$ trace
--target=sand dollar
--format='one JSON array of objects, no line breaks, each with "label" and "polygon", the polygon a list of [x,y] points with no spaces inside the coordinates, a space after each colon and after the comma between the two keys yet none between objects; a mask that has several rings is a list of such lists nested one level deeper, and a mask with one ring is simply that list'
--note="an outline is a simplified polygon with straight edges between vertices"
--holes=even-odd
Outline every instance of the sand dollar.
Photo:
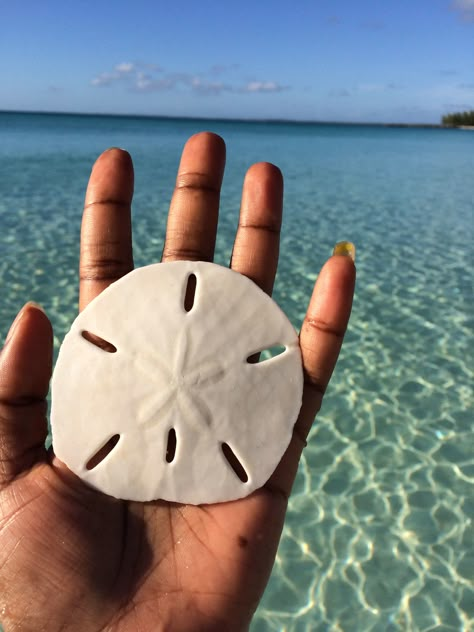
[{"label": "sand dollar", "polygon": [[[107,288],[77,317],[62,345],[53,376],[51,422],[55,453],[71,470],[92,486],[114,497],[142,501],[157,499],[196,504],[226,501],[246,496],[267,481],[287,447],[301,404],[303,381],[301,358],[296,331],[276,303],[247,278],[222,266],[201,262],[172,262],[138,268]],[[254,354],[279,346],[284,349],[281,354],[256,362],[248,361]]]}]

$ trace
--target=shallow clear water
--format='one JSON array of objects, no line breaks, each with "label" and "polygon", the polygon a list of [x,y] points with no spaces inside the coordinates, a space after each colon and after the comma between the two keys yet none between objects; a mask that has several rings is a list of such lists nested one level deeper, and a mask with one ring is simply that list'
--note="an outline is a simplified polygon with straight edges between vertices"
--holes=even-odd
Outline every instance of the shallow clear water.
[{"label": "shallow clear water", "polygon": [[357,246],[358,285],[351,324],[337,370],[301,462],[274,571],[251,630],[327,631],[467,630],[474,617],[474,475],[472,419],[474,365],[472,357],[473,309],[473,213],[474,133],[451,130],[404,129],[114,118],[0,114],[0,334],[5,335],[19,307],[30,298],[44,305],[54,324],[56,348],[76,315],[78,242],[82,201],[90,168],[98,153],[112,144],[129,149],[137,169],[134,205],[135,263],[139,266],[160,259],[167,210],[180,153],[187,136],[206,127],[224,136],[228,147],[228,164],[224,181],[216,262],[225,264],[229,260],[238,213],[241,183],[246,169],[255,161],[268,160],[279,165],[285,176],[285,216],[279,272],[274,296],[298,328],[318,270],[338,239],[351,239]]}]

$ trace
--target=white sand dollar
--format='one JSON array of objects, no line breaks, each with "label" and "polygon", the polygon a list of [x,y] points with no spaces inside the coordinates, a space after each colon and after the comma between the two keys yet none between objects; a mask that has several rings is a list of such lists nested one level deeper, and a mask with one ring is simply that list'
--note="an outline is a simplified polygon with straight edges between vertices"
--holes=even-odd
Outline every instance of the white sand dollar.
[{"label": "white sand dollar", "polygon": [[[226,501],[246,496],[267,481],[287,447],[301,404],[303,381],[301,358],[296,332],[280,308],[248,278],[221,266],[202,262],[177,262],[152,265],[133,271],[106,289],[76,319],[61,348],[53,377],[51,419],[54,449],[58,457],[91,486],[118,498],[142,501],[157,499],[196,504]],[[278,346],[286,348],[279,355],[257,363],[248,363],[249,355]],[[107,350],[99,347],[86,331],[111,344]],[[185,299],[190,279],[195,280],[195,293],[191,300]]]}]

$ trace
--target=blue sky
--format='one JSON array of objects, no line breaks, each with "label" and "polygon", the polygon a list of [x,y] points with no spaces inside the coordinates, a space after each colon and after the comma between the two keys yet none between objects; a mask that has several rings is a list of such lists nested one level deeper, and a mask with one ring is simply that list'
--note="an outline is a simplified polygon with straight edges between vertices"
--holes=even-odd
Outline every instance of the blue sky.
[{"label": "blue sky", "polygon": [[391,122],[439,122],[440,116],[448,111],[474,108],[474,0],[302,0],[284,1],[130,0],[60,0],[0,2],[0,109],[144,114],[188,116]]}]

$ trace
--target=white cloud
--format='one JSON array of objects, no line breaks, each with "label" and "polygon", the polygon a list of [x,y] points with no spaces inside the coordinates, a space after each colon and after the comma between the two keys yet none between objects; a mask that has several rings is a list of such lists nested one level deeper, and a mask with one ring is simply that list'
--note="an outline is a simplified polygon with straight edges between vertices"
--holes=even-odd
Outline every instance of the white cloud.
[{"label": "white cloud", "polygon": [[269,92],[279,92],[288,89],[287,87],[279,84],[273,81],[253,81],[246,84],[243,89],[244,92],[254,93]]},{"label": "white cloud", "polygon": [[137,76],[134,84],[136,89],[140,91],[149,91],[153,84],[153,80],[151,76],[146,74],[140,71]]},{"label": "white cloud", "polygon": [[103,72],[91,80],[91,84],[94,86],[108,86],[118,81],[137,83],[144,86],[144,70],[149,70],[153,72],[158,72],[162,70],[157,64],[146,64],[130,62],[121,62],[115,66],[112,72]]},{"label": "white cloud", "polygon": [[119,73],[120,74],[127,74],[133,72],[135,69],[135,64],[131,62],[123,62],[115,66],[115,71]]},{"label": "white cloud", "polygon": [[191,89],[198,93],[202,95],[216,95],[220,94],[224,92],[233,92],[234,90],[232,86],[218,81],[211,81],[202,78],[198,76],[196,76],[191,79],[190,85]]},{"label": "white cloud", "polygon": [[170,78],[154,78],[150,75],[142,72],[138,72],[136,77],[132,86],[132,89],[139,92],[154,92],[165,91],[171,89],[175,86],[175,82]]},{"label": "white cloud", "polygon": [[104,72],[92,79],[91,84],[97,87],[109,86],[116,83],[120,83],[131,91],[149,93],[176,89],[191,91],[204,96],[216,96],[226,92],[231,93],[269,93],[280,92],[290,88],[273,81],[252,81],[243,85],[235,82],[231,83],[216,79],[216,75],[225,74],[226,70],[235,70],[238,66],[213,66],[206,72],[196,75],[185,72],[164,73],[163,69],[157,64],[138,62],[123,62],[116,65],[112,72]]},{"label": "white cloud", "polygon": [[451,6],[454,10],[459,11],[463,19],[464,20],[470,22],[474,22],[474,0],[453,0]]},{"label": "white cloud", "polygon": [[106,86],[111,84],[121,77],[119,73],[110,73],[104,72],[99,75],[90,81],[93,86]]}]

